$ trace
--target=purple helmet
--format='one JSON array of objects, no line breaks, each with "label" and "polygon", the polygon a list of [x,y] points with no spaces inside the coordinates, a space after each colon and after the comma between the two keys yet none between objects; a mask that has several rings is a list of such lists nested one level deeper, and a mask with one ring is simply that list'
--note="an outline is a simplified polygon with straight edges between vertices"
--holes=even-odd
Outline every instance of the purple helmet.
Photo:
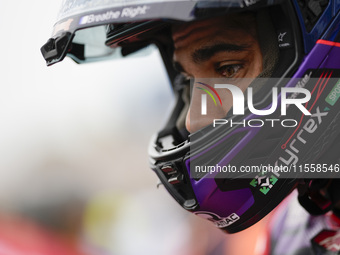
[{"label": "purple helmet", "polygon": [[[190,1],[140,0],[125,1],[103,0],[64,0],[52,37],[41,49],[48,66],[61,61],[66,55],[81,63],[125,56],[144,48],[150,44],[155,44],[159,49],[169,76],[176,99],[176,104],[164,128],[153,137],[149,147],[150,165],[168,191],[183,208],[211,221],[218,227],[229,233],[238,232],[256,223],[270,212],[296,187],[300,187],[300,202],[310,213],[319,214],[331,209],[335,198],[319,198],[313,195],[313,189],[323,187],[329,179],[339,176],[338,154],[340,143],[339,129],[340,97],[340,2],[333,0],[314,1],[288,0],[194,0]],[[223,119],[219,119],[191,134],[185,128],[183,117],[190,103],[190,85],[199,81],[187,80],[173,65],[174,46],[171,36],[172,25],[242,12],[254,14],[263,61],[263,72],[252,84],[255,92],[248,107],[241,107],[242,114],[234,114],[243,102],[234,96],[234,106]],[[215,89],[222,87],[200,81],[201,87],[213,100],[220,97]],[[289,106],[295,99],[297,108]],[[280,103],[281,111],[275,107]]]}]

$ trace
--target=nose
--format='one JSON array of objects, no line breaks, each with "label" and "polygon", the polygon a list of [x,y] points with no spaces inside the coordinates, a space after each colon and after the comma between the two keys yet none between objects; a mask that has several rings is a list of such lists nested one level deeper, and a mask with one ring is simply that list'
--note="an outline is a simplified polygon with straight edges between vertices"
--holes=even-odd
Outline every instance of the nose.
[{"label": "nose", "polygon": [[213,123],[214,119],[220,119],[225,117],[228,111],[228,105],[232,103],[232,98],[229,100],[226,99],[227,95],[226,90],[219,89],[215,90],[212,85],[209,85],[208,82],[202,82],[195,80],[193,87],[191,91],[191,95],[190,106],[186,118],[186,127],[189,132],[193,133],[199,130],[204,127],[209,125]]}]

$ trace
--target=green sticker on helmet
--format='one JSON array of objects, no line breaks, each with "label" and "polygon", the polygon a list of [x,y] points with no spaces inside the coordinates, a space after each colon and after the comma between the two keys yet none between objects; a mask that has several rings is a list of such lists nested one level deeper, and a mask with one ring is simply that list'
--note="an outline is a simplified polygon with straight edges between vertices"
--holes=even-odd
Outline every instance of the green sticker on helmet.
[{"label": "green sticker on helmet", "polygon": [[249,183],[249,184],[254,187],[262,187],[259,189],[265,196],[275,184],[278,180],[278,178],[273,175],[269,176],[271,177],[266,177],[268,176],[261,174],[263,175],[257,176]]},{"label": "green sticker on helmet", "polygon": [[340,96],[340,79],[339,79],[332,89],[331,91],[326,98],[325,101],[329,104],[333,106],[338,100]]}]

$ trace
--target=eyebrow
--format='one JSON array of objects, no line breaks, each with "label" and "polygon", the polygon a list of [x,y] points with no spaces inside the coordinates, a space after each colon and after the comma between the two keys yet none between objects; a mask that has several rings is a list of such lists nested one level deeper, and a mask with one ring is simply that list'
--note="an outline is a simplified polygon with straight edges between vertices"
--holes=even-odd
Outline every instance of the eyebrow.
[{"label": "eyebrow", "polygon": [[219,43],[212,45],[203,47],[194,51],[191,56],[194,62],[196,63],[200,63],[208,60],[212,57],[217,53],[222,52],[241,52],[247,50],[251,46],[247,44],[240,44],[242,45],[223,43]]}]

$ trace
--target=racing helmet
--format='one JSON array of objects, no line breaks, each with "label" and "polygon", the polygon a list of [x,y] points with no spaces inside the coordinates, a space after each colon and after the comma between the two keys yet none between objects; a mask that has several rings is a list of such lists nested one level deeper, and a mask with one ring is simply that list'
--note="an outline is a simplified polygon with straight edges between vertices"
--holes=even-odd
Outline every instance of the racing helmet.
[{"label": "racing helmet", "polygon": [[[269,213],[297,186],[300,191],[299,201],[310,213],[319,214],[331,209],[333,198],[321,198],[314,196],[313,189],[326,186],[327,181],[316,175],[324,170],[338,173],[337,154],[339,144],[340,76],[340,2],[335,0],[309,1],[295,0],[192,0],[188,1],[172,0],[64,0],[52,36],[41,49],[47,65],[53,65],[68,56],[78,63],[83,63],[126,56],[153,44],[157,46],[169,76],[176,100],[173,110],[164,128],[152,137],[149,148],[150,165],[173,198],[185,209],[211,221],[219,228],[229,233],[234,233],[250,227]],[[270,117],[270,125],[264,125],[269,116],[256,114],[249,106],[244,108],[243,114],[235,115],[231,109],[220,123],[239,123],[232,126],[210,124],[193,133],[186,131],[183,118],[190,103],[190,84],[195,80],[188,80],[174,68],[172,61],[174,49],[171,33],[172,25],[207,19],[214,17],[245,12],[254,14],[263,60],[263,71],[252,85],[255,91],[253,102],[256,109],[269,109],[274,102],[283,102],[283,91],[289,92],[284,98],[290,100],[301,99],[297,89],[308,91],[308,102],[304,101],[303,107],[309,112],[310,116],[294,107],[288,106],[286,114],[275,110]],[[211,89],[211,98],[218,95],[211,85],[202,82],[202,86]],[[301,175],[307,168],[309,175]],[[280,93],[274,93],[272,88],[277,88]],[[314,172],[308,167],[314,163]],[[252,171],[255,165],[259,171]],[[295,125],[287,125],[289,120]]]}]

